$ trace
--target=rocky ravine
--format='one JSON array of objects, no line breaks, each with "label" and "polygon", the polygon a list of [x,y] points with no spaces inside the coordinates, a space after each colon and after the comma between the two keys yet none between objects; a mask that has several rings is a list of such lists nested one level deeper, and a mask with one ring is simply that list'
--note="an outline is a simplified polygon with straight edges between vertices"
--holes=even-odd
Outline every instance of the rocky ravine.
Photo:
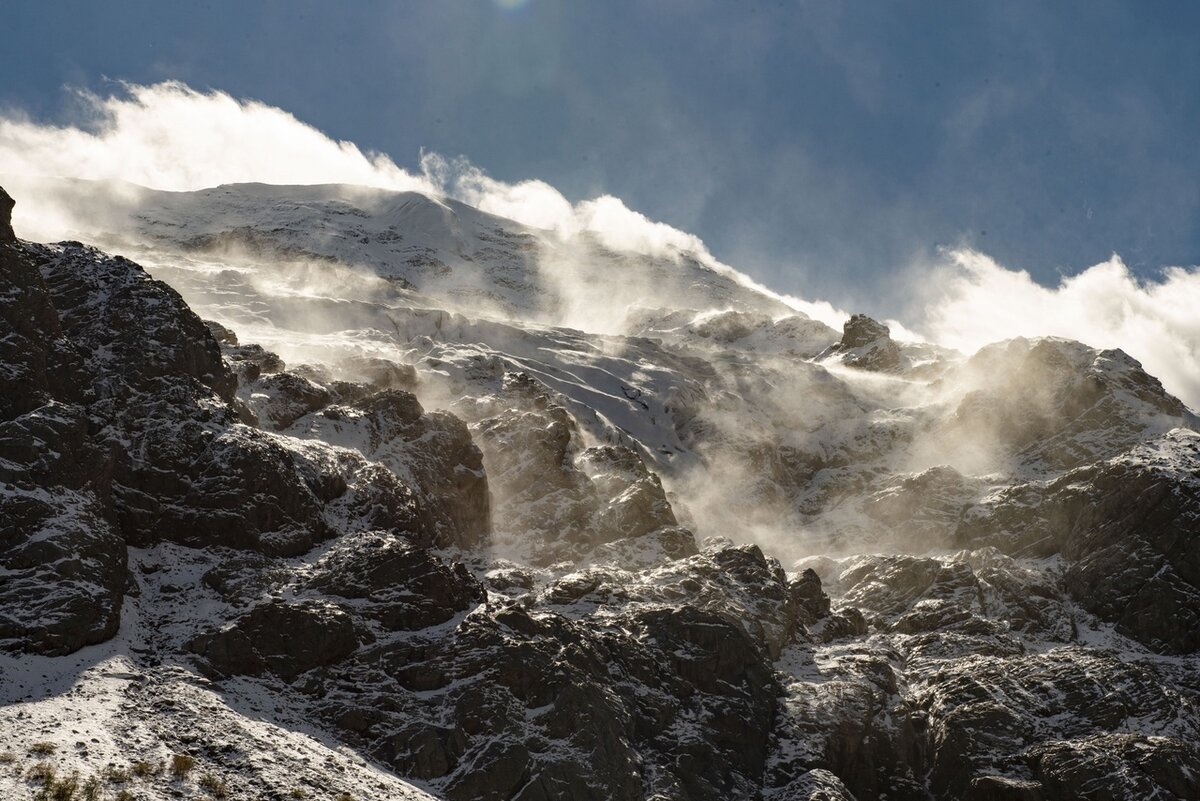
[{"label": "rocky ravine", "polygon": [[[796,799],[1188,799],[1200,797],[1200,441],[1187,411],[1125,355],[1051,340],[993,346],[960,368],[974,384],[941,415],[884,420],[825,379],[797,353],[780,353],[846,417],[862,412],[862,422],[819,456],[797,447],[761,453],[763,470],[813,526],[845,538],[866,527],[883,534],[881,554],[838,551],[785,567],[732,530],[698,543],[644,446],[589,440],[587,416],[543,379],[498,360],[479,362],[449,412],[426,411],[413,393],[423,378],[409,366],[366,357],[340,370],[296,366],[193,313],[176,292],[129,261],[71,242],[45,246],[16,240],[7,222],[12,202],[0,192],[0,646],[0,795],[22,799],[75,789],[101,798]],[[739,342],[793,336],[770,321],[726,316],[697,329],[658,320],[658,341],[630,343],[692,366],[700,353],[736,368]],[[944,465],[904,473],[877,444],[919,437],[998,442],[1017,469],[991,480]],[[831,357],[853,370],[919,372],[938,382],[937,354],[889,343],[886,328],[856,317]],[[699,451],[729,439],[710,414],[724,401],[697,389],[672,424],[681,444]],[[1045,390],[1013,400],[988,380],[1000,367]]]}]

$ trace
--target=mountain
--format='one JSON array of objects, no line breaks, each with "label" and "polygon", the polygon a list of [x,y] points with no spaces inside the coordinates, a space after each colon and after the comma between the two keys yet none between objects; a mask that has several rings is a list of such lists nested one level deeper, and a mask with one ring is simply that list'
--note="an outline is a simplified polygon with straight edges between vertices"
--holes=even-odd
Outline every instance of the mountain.
[{"label": "mountain", "polygon": [[106,252],[78,242],[39,244],[17,239],[8,222],[13,202],[0,192],[0,778],[0,791],[13,798],[592,799],[1191,799],[1200,791],[1200,420],[1127,354],[1052,337],[996,343],[968,356],[929,344],[895,341],[886,325],[857,315],[836,332],[696,252],[625,249],[594,235],[543,232],[446,200],[360,188],[236,185],[189,193],[127,192],[105,203],[107,187],[65,181]]}]

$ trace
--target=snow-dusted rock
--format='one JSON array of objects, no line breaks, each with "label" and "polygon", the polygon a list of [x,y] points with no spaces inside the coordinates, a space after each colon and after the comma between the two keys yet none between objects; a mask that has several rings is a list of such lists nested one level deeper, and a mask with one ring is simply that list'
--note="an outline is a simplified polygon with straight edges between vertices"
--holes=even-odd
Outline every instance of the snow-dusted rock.
[{"label": "snow-dusted rock", "polygon": [[529,799],[1033,799],[1198,797],[1200,447],[1195,417],[1124,353],[1051,338],[998,343],[965,360],[936,346],[892,341],[885,325],[857,316],[838,334],[686,251],[651,256],[614,250],[587,235],[569,241],[440,199],[356,188],[232,186],[192,193],[145,193],[124,238],[174,290],[130,262],[78,244],[34,245],[8,238],[0,196],[0,757],[0,796],[30,795],[35,737],[55,743],[54,765],[86,775],[146,759],[146,775],[126,780],[139,798],[191,793],[197,778],[171,779],[161,768],[172,752],[200,759],[196,772],[245,797]]}]

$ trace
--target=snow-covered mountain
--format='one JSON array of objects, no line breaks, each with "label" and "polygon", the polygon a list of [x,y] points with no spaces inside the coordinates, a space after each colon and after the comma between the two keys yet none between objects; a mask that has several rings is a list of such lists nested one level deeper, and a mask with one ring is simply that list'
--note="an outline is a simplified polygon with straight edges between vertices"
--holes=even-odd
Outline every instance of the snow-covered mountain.
[{"label": "snow-covered mountain", "polygon": [[1200,424],[1127,354],[1054,338],[1010,340],[969,355],[892,338],[887,326],[857,315],[836,331],[697,252],[624,248],[595,236],[536,230],[453,201],[356,187],[235,185],[179,194],[65,181],[52,190],[73,198],[88,239],[120,257],[75,242],[33,245],[0,226],[3,394],[0,398],[0,790],[17,798],[94,779],[95,797],[566,799],[957,799],[1192,798],[1200,796]]}]

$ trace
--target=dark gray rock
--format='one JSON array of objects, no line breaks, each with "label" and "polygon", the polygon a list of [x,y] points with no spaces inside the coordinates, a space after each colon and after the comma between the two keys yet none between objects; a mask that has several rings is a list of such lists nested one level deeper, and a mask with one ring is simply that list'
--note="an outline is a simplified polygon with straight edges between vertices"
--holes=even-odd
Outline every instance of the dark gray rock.
[{"label": "dark gray rock", "polygon": [[859,348],[873,343],[881,339],[890,338],[890,329],[885,325],[874,320],[866,315],[856,314],[844,323],[843,330],[843,335],[840,341],[841,347],[845,349]]},{"label": "dark gray rock", "polygon": [[1061,554],[1069,561],[1064,579],[1067,591],[1092,613],[1117,624],[1120,632],[1164,653],[1191,653],[1200,647],[1200,550],[1196,546],[1200,522],[1200,481],[1194,472],[1179,470],[1200,455],[1200,435],[1179,428],[1156,441],[1114,459],[1074,470],[1046,484],[1017,485],[967,512],[958,531],[958,542],[976,547],[987,544],[1014,556]]},{"label": "dark gray rock", "polygon": [[93,495],[59,488],[53,495],[41,490],[19,490],[11,488],[0,494],[0,640],[0,647],[53,655],[69,654],[84,646],[104,641],[117,631],[127,577],[125,544],[102,517],[102,508]]},{"label": "dark gray rock", "polygon": [[1044,743],[1029,750],[1028,758],[1032,770],[1044,789],[1044,798],[1064,800],[1146,798],[1184,799],[1197,797],[1200,792],[1200,754],[1195,745],[1175,738],[1149,736],[1142,734],[1103,734],[1078,740]]},{"label": "dark gray rock", "polygon": [[590,558],[628,559],[629,563],[695,553],[694,543],[681,527],[658,477],[634,450],[616,445],[580,449],[577,425],[566,409],[555,403],[548,390],[526,373],[507,373],[503,377],[501,392],[487,403],[498,412],[473,422],[472,431],[481,449],[494,496],[496,520],[504,522],[496,534],[501,543],[517,544],[535,564],[549,564],[560,561],[585,562]]},{"label": "dark gray rock", "polygon": [[255,391],[248,406],[263,425],[277,431],[288,428],[299,418],[325,407],[333,401],[333,396],[325,387],[302,375],[287,371],[271,373],[254,382]]},{"label": "dark gray rock", "polygon": [[0,186],[0,244],[15,241],[15,235],[11,223],[11,217],[15,202],[13,198]]},{"label": "dark gray rock", "polygon": [[308,582],[308,588],[339,597],[367,600],[364,615],[379,622],[388,630],[417,630],[446,621],[484,599],[485,591],[461,565],[447,566],[432,554],[395,535],[379,532],[367,532],[343,538],[316,566],[315,574]]},{"label": "dark gray rock", "polygon": [[902,360],[901,349],[890,337],[890,331],[888,327],[865,315],[855,314],[845,323],[841,340],[829,349],[826,354],[841,354],[843,363],[860,369],[880,371],[894,370],[900,366]]},{"label": "dark gray rock", "polygon": [[198,636],[189,643],[189,650],[204,657],[209,665],[222,675],[257,675],[269,673],[289,681],[311,669],[336,663],[350,655],[359,645],[352,618],[343,610],[334,605],[313,601],[286,602],[270,601],[255,608],[235,621],[232,626]]}]

